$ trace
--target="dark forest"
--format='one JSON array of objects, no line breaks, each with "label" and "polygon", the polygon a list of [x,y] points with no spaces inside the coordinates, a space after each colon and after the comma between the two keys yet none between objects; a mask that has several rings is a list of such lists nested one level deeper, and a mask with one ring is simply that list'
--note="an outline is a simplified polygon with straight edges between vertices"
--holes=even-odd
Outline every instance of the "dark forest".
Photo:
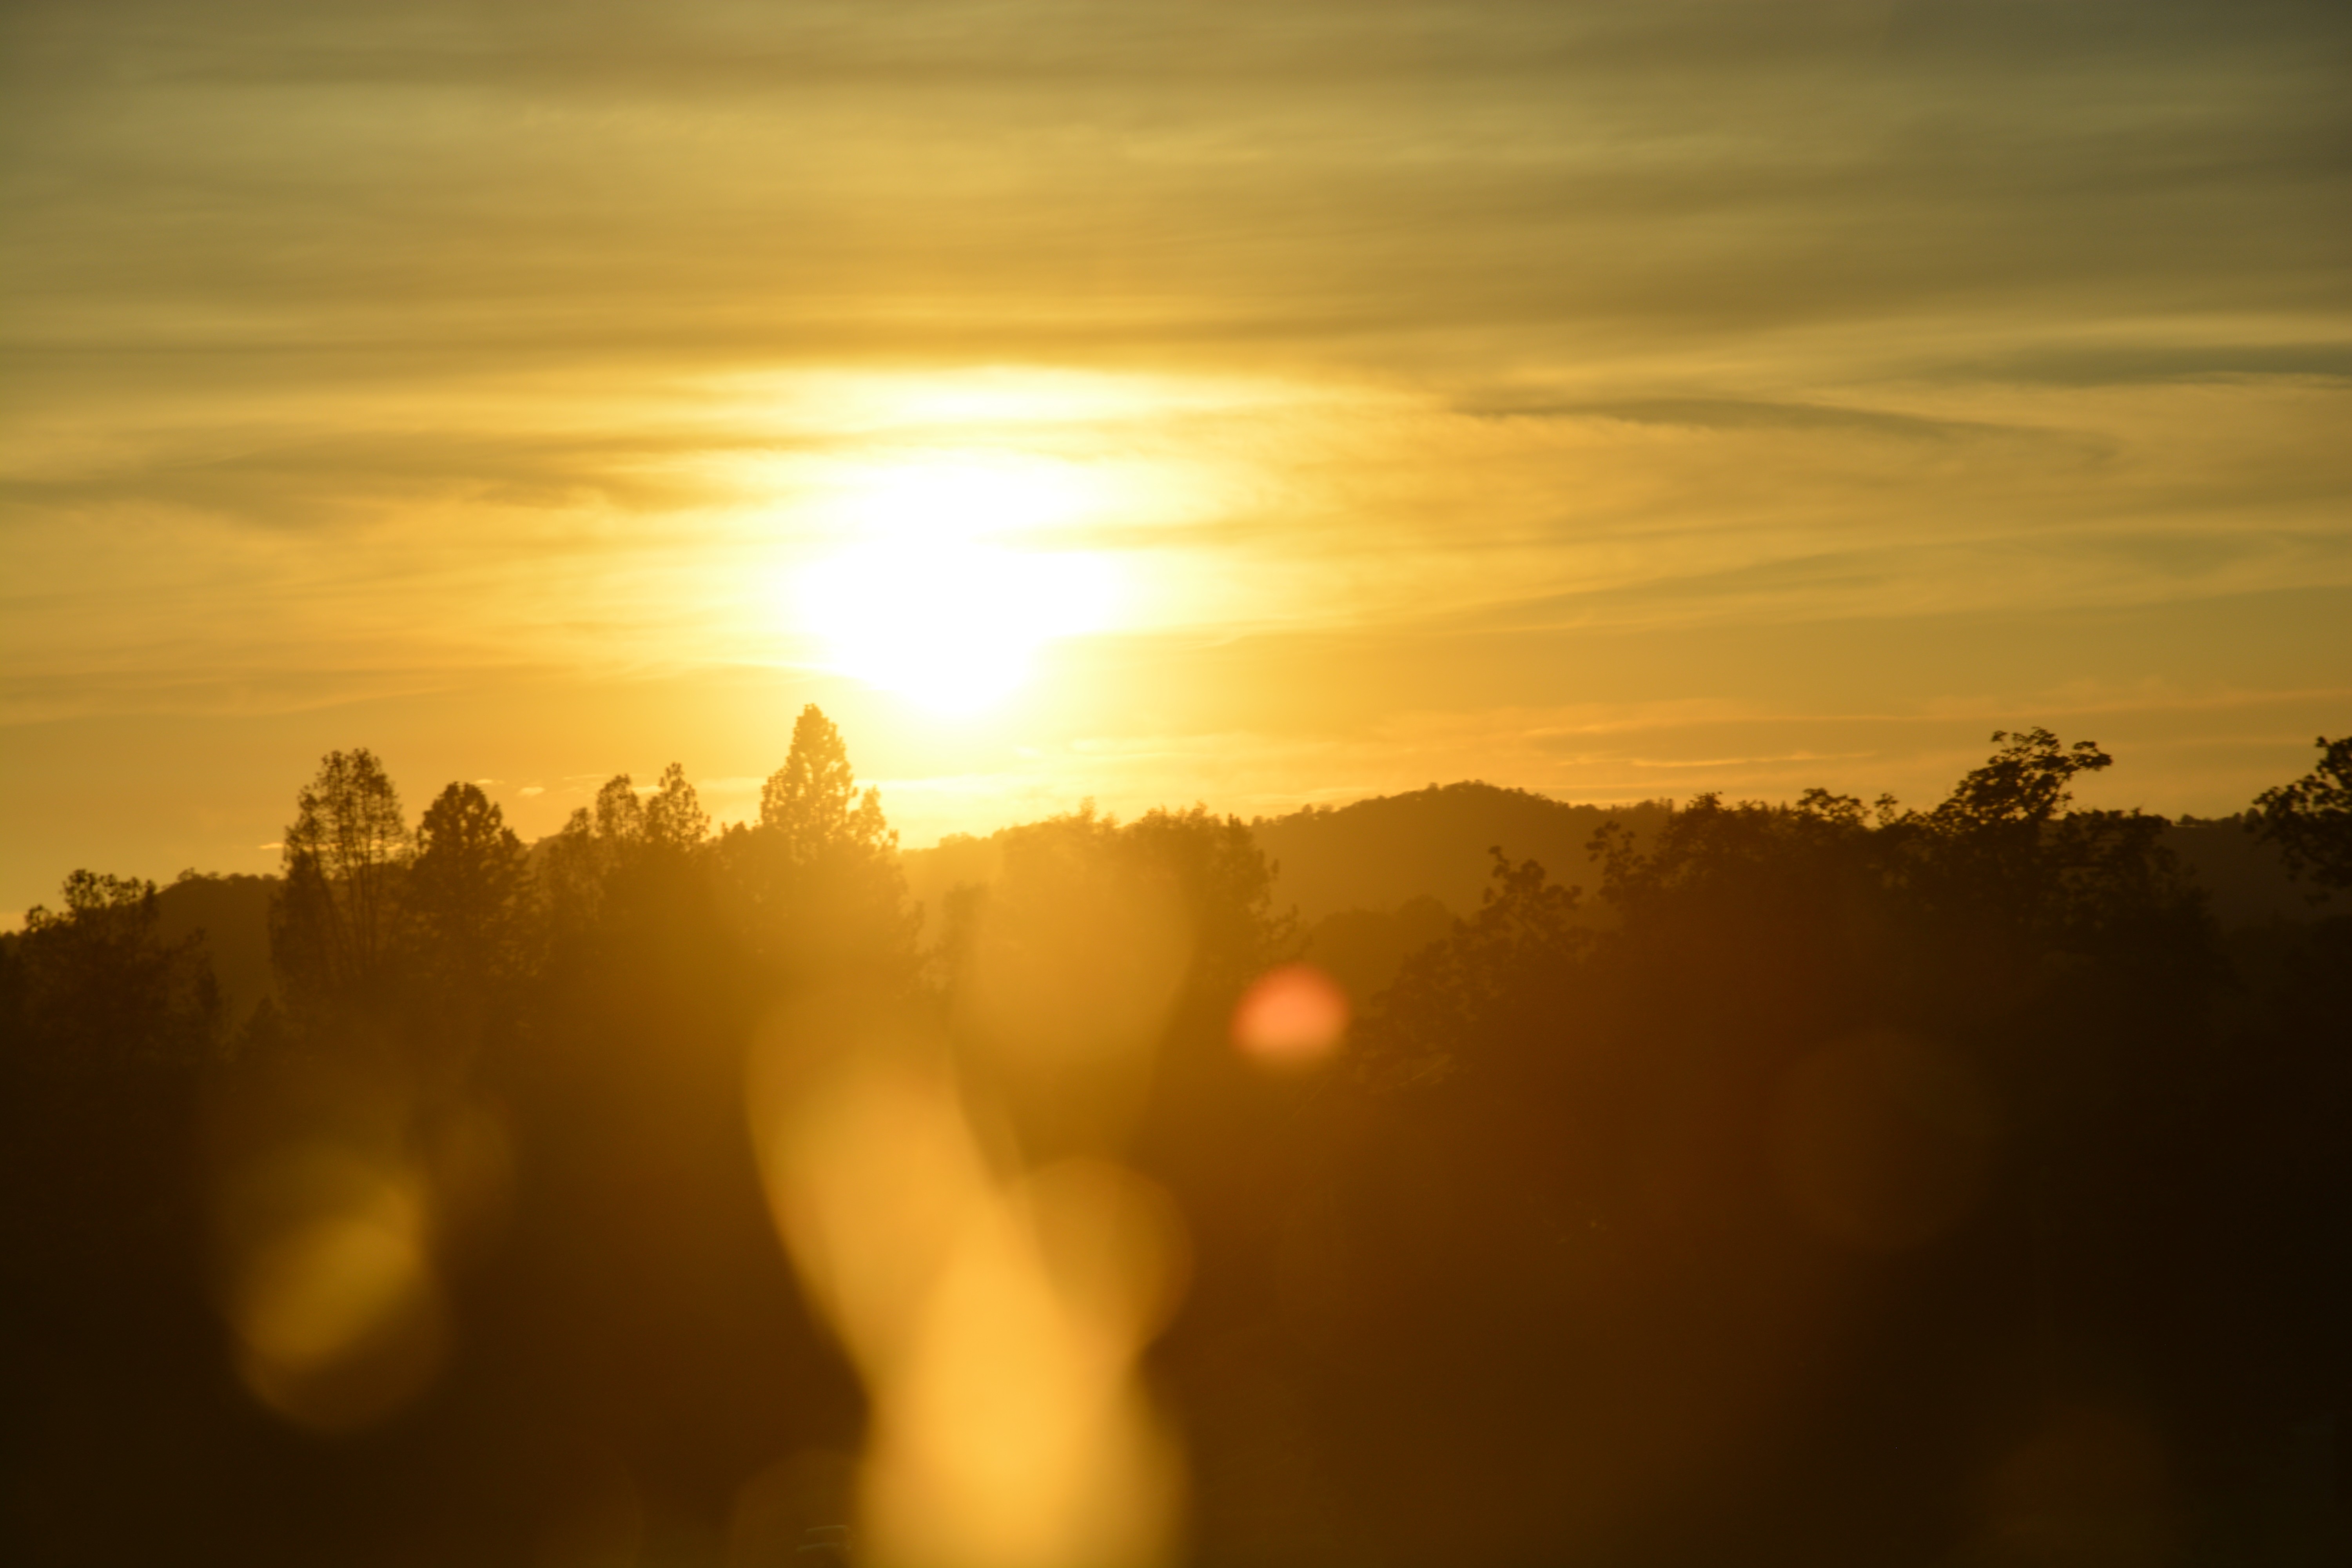
[{"label": "dark forest", "polygon": [[557,836],[526,846],[477,786],[451,783],[413,820],[383,760],[342,750],[299,788],[279,876],[146,882],[81,871],[0,946],[6,1561],[46,1563],[625,1564],[1102,1560],[1250,1564],[2312,1564],[2343,1561],[2352,1315],[2352,738],[2225,821],[2074,808],[2071,785],[2112,759],[2041,729],[1993,735],[1990,757],[1928,805],[1809,792],[1792,805],[1699,797],[1605,811],[1472,784],[1251,823],[1192,806],[1119,821],[1089,809],[905,854],[833,723],[809,707],[752,822],[714,830],[679,766],[646,788],[617,776]]}]

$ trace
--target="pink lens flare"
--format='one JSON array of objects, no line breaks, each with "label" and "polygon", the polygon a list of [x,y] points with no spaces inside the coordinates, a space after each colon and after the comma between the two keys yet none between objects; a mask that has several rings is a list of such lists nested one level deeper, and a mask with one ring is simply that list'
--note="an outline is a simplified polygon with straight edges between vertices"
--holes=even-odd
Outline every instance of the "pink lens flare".
[{"label": "pink lens flare", "polygon": [[1301,963],[1281,966],[1258,978],[1237,1005],[1233,1020],[1233,1038],[1237,1047],[1252,1058],[1269,1067],[1301,1067],[1323,1060],[1339,1046],[1349,1021],[1349,1007],[1346,993],[1336,981],[1313,965]]}]

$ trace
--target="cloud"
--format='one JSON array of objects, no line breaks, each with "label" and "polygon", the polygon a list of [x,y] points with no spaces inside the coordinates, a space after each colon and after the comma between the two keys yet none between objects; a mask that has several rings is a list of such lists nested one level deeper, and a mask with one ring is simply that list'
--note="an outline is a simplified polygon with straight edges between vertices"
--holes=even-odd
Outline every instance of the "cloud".
[{"label": "cloud", "polygon": [[[1850,710],[2029,694],[2075,678],[2177,669],[2176,637],[2244,690],[2305,690],[2352,574],[2342,522],[2352,376],[2352,100],[2341,84],[2352,16],[2341,5],[2204,1],[1319,0],[1257,10],[1165,2],[522,4],[22,3],[0,8],[0,724],[90,728],[130,716],[205,716],[310,739],[315,715],[436,711],[500,690],[633,691],[681,673],[757,668],[829,693],[789,608],[793,574],[845,531],[826,503],[856,474],[945,453],[1065,463],[1115,481],[1116,501],[1027,541],[1114,556],[1136,591],[1118,636],[1088,639],[1007,736],[1038,754],[1004,764],[965,736],[908,746],[888,776],[987,779],[1013,811],[1084,793],[1068,740],[1099,738],[1106,799],[1217,788],[1273,804],[1455,775],[1437,741],[1383,726],[1405,713],[1522,714],[1687,697],[1779,712],[1765,687],[1830,691]],[[1575,776],[1472,725],[1463,764],[1591,790],[1649,788],[1633,765]],[[448,776],[557,777],[616,746],[597,742],[451,761]],[[1851,749],[1811,735],[1693,740],[1701,759]],[[685,702],[656,717],[691,739],[726,731]],[[1217,736],[1273,747],[1263,768],[1217,755]]]},{"label": "cloud", "polygon": [[1811,433],[1833,432],[1920,441],[2026,437],[2034,434],[2023,427],[1990,425],[1973,421],[1937,419],[1884,410],[1764,400],[1684,398],[1561,404],[1466,405],[1460,411],[1472,416],[1498,419],[1552,419],[1608,420],[1709,430],[1781,430]]},{"label": "cloud", "polygon": [[[667,7],[234,6],[17,7],[13,204],[28,238],[17,266],[46,308],[14,344],[53,375],[159,375],[158,349],[204,353],[236,381],[354,370],[382,379],[514,363],[832,362],[868,354],[1185,354],[1273,346],[1325,361],[1445,363],[1496,331],[1613,355],[1625,331],[1694,343],[1944,315],[1984,353],[2022,355],[2051,324],[2193,309],[2292,316],[2340,310],[2344,221],[2335,216],[2348,117],[2331,70],[2347,30],[2339,7],[2133,4],[2001,5],[1964,24],[1947,6],[1854,3],[1756,6],[1319,4],[1259,18],[1177,5]],[[1847,353],[1916,354],[1916,334],[1882,332]]]}]

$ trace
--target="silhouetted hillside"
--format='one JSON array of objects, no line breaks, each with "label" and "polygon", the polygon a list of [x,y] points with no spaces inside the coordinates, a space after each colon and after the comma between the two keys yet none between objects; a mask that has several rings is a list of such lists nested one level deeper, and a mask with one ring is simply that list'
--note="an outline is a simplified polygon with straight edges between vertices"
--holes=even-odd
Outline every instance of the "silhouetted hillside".
[{"label": "silhouetted hillside", "polygon": [[[1513,860],[1535,859],[1561,885],[1584,887],[1588,895],[1576,918],[1581,924],[1599,920],[1598,871],[1588,853],[1592,836],[1605,821],[1622,820],[1646,843],[1669,818],[1673,804],[1663,801],[1617,807],[1569,805],[1527,790],[1468,781],[1330,808],[1312,807],[1251,824],[1259,847],[1276,865],[1276,906],[1297,909],[1302,952],[1340,980],[1360,1009],[1387,986],[1410,955],[1445,935],[1454,917],[1474,913],[1492,879],[1491,847],[1501,847]],[[2171,826],[2164,840],[2210,899],[2215,920],[2225,929],[2314,916],[2307,890],[2289,879],[2274,847],[2255,837],[2235,818],[2186,819]],[[1003,870],[1003,836],[951,835],[934,847],[902,852],[910,897],[927,911],[923,939],[935,943],[943,935],[945,901],[956,888],[991,883]]]},{"label": "silhouetted hillside", "polygon": [[1455,915],[1436,899],[1422,896],[1406,901],[1391,912],[1347,909],[1326,916],[1307,931],[1302,955],[1341,983],[1359,1016],[1395,978],[1410,958],[1452,933]]},{"label": "silhouetted hillside", "polygon": [[[1536,858],[1567,885],[1598,886],[1587,846],[1602,823],[1622,819],[1645,842],[1671,814],[1667,802],[1613,808],[1566,805],[1534,793],[1473,781],[1254,821],[1251,829],[1260,849],[1278,864],[1274,896],[1276,910],[1296,908],[1302,952],[1341,981],[1360,1008],[1384,988],[1408,957],[1447,933],[1454,916],[1475,910],[1492,877],[1491,847],[1499,846],[1515,859]],[[910,898],[926,910],[925,942],[942,940],[947,900],[957,888],[987,885],[1003,873],[1007,829],[983,837],[954,834],[932,848],[904,851],[901,857]],[[1580,920],[1599,919],[1598,904],[1587,904]]]},{"label": "silhouetted hillside", "polygon": [[2276,847],[2249,832],[2242,816],[2217,819],[2182,818],[2171,824],[2163,840],[2209,897],[2213,918],[2223,930],[2281,920],[2307,921],[2326,908],[2312,901],[2312,889],[2291,879]]},{"label": "silhouetted hillside", "polygon": [[1593,889],[1599,878],[1588,860],[1587,845],[1600,826],[1611,818],[1625,821],[1644,841],[1666,821],[1672,807],[1663,801],[1613,808],[1568,805],[1531,792],[1471,781],[1362,801],[1338,809],[1312,808],[1252,823],[1260,846],[1279,866],[1275,897],[1280,904],[1295,904],[1306,923],[1345,910],[1391,910],[1416,897],[1433,897],[1458,914],[1475,908],[1492,878],[1491,847],[1500,846],[1514,860],[1536,859],[1561,884]]},{"label": "silhouetted hillside", "polygon": [[278,997],[269,952],[268,915],[270,900],[280,880],[276,877],[245,875],[184,875],[180,880],[160,889],[158,935],[172,942],[201,931],[221,995],[225,1017],[233,1025],[246,1018],[262,1000]]}]

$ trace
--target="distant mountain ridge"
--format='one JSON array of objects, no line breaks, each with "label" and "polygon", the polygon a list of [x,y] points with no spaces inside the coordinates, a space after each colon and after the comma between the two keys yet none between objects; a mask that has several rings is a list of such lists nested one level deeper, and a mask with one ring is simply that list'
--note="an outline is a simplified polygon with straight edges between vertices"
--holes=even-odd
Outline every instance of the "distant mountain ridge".
[{"label": "distant mountain ridge", "polygon": [[[1498,847],[1514,861],[1534,858],[1561,885],[1583,887],[1589,900],[1598,892],[1599,868],[1590,860],[1589,843],[1605,821],[1622,820],[1643,840],[1657,833],[1675,809],[1666,799],[1612,806],[1568,804],[1530,790],[1465,781],[1330,807],[1317,806],[1251,821],[1259,847],[1279,866],[1274,898],[1278,910],[1297,909],[1303,929],[1349,911],[1392,912],[1412,900],[1433,898],[1456,917],[1475,910],[1491,877],[1490,847]],[[2308,919],[2314,911],[2305,890],[2287,878],[2274,850],[2247,833],[2239,820],[2183,818],[2173,824],[2165,840],[2211,897],[2213,912],[2224,929],[2276,919]],[[1002,854],[995,836],[953,835],[934,847],[902,851],[910,893],[937,920],[944,895],[957,886],[986,882],[995,876]]]},{"label": "distant mountain ridge", "polygon": [[1556,883],[1597,890],[1598,872],[1589,857],[1589,842],[1604,823],[1622,820],[1644,840],[1663,826],[1674,808],[1663,799],[1612,807],[1569,804],[1528,790],[1465,781],[1331,808],[1312,807],[1251,824],[1262,849],[1279,865],[1276,901],[1296,906],[1307,924],[1348,910],[1391,910],[1417,897],[1434,898],[1457,916],[1475,909],[1491,878],[1491,847],[1499,847],[1512,861],[1537,860]]},{"label": "distant mountain ridge", "polygon": [[263,999],[276,1000],[277,989],[270,952],[268,921],[270,904],[281,879],[275,876],[242,874],[185,874],[178,880],[159,888],[159,935],[170,942],[201,931],[221,994],[225,1017],[233,1026],[243,1021]]},{"label": "distant mountain ridge", "polygon": [[[1313,807],[1250,823],[1259,846],[1279,868],[1274,893],[1277,910],[1296,910],[1304,927],[1351,910],[1389,912],[1415,899],[1434,899],[1455,915],[1475,909],[1491,875],[1490,847],[1500,847],[1514,861],[1535,858],[1560,883],[1595,888],[1598,874],[1588,860],[1588,842],[1605,821],[1622,819],[1645,838],[1665,821],[1673,808],[1664,800],[1614,807],[1571,805],[1527,790],[1466,781],[1332,807]],[[943,895],[956,886],[992,880],[1000,864],[999,836],[954,835],[930,848],[901,851],[911,895],[936,915]]]}]

